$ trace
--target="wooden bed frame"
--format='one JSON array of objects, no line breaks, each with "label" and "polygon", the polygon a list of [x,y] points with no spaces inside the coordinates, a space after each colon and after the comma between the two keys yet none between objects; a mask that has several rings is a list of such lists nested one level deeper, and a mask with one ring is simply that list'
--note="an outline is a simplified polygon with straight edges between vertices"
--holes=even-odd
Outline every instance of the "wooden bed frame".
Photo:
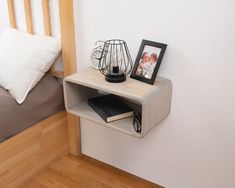
[{"label": "wooden bed frame", "polygon": [[[16,187],[31,176],[45,168],[52,162],[69,152],[75,155],[80,155],[80,131],[79,118],[76,117],[63,111],[52,116],[42,121],[13,137],[8,139],[0,144],[0,187],[8,188],[9,187]],[[64,70],[63,72],[57,72],[53,67],[50,72],[55,76],[60,77],[60,78],[76,72],[75,40],[74,32],[73,13],[73,0],[59,0],[59,6],[61,31],[62,49],[63,64]],[[42,0],[42,6],[45,35],[51,35],[51,28],[50,5],[49,0]],[[25,10],[25,17],[27,29],[27,32],[34,33],[33,27],[31,3],[30,0],[24,0]],[[11,27],[17,28],[14,5],[14,0],[8,0],[9,18]]]}]

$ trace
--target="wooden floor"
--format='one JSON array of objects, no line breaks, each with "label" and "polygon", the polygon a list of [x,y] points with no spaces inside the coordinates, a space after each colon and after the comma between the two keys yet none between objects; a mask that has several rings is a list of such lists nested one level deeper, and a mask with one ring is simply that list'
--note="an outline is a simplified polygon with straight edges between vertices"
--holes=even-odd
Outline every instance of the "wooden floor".
[{"label": "wooden floor", "polygon": [[66,155],[66,156],[54,163],[50,167],[33,177],[27,182],[20,186],[19,188],[162,188],[162,187],[139,178],[105,164],[84,156],[78,158],[71,155]]}]

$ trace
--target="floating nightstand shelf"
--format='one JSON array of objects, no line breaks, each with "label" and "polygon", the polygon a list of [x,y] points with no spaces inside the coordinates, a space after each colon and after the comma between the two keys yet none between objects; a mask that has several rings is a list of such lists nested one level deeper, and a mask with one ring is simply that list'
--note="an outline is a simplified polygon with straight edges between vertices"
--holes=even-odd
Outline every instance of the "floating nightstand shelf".
[{"label": "floating nightstand shelf", "polygon": [[[119,83],[110,83],[104,80],[104,78],[99,71],[93,69],[89,69],[81,73],[76,73],[64,79],[64,90],[65,102],[66,110],[70,113],[95,122],[102,125],[115,129],[122,132],[139,138],[145,136],[147,133],[164,119],[167,117],[170,111],[171,104],[172,90],[172,84],[170,80],[162,77],[157,77],[155,85],[151,85],[132,79],[128,78],[125,82]],[[136,132],[133,127],[133,118],[127,118],[109,123],[105,123],[101,117],[89,107],[87,103],[87,99],[93,97],[101,95],[103,93],[108,93],[116,95],[120,97],[124,101],[132,108],[142,114],[142,130],[140,134]]]}]

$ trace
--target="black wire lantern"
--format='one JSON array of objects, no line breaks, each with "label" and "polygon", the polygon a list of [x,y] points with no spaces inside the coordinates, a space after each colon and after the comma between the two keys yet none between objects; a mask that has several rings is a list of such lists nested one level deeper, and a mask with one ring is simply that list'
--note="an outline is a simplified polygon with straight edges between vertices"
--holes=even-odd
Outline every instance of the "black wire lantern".
[{"label": "black wire lantern", "polygon": [[99,69],[102,74],[105,75],[105,80],[109,82],[113,82],[115,83],[122,82],[126,80],[126,76],[131,72],[133,65],[133,63],[126,42],[122,40],[114,39],[116,40],[109,40],[105,42],[102,52],[100,60],[98,66]]}]

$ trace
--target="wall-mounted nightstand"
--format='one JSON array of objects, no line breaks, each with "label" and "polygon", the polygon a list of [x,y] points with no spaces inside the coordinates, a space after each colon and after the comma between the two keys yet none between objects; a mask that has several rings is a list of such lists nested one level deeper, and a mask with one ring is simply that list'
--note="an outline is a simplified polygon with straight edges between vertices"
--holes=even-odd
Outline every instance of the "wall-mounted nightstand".
[{"label": "wall-mounted nightstand", "polygon": [[[157,77],[155,84],[151,85],[129,78],[125,82],[117,83],[110,83],[104,80],[104,78],[99,71],[93,69],[89,69],[81,73],[76,73],[64,79],[64,86],[65,102],[66,110],[70,113],[95,122],[104,126],[115,129],[124,133],[140,138],[144,136],[153,128],[169,115],[171,106],[172,88],[172,84],[170,80],[162,77]],[[133,124],[133,118],[127,118],[120,120],[108,123],[104,122],[102,118],[88,106],[87,99],[93,97],[101,95],[103,92],[117,95],[124,101],[133,109],[140,112],[142,115],[142,130],[140,134],[134,131]]]}]

